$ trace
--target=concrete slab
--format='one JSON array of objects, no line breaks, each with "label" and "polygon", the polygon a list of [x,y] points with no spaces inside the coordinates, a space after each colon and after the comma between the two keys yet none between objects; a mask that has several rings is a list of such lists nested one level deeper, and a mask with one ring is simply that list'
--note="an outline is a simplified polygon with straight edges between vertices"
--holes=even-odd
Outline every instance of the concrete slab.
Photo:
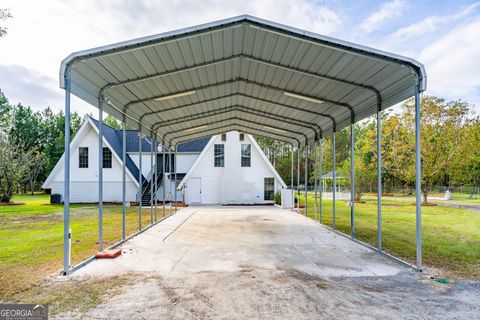
[{"label": "concrete slab", "polygon": [[192,206],[181,210],[176,214],[124,244],[122,248],[122,255],[114,260],[97,260],[74,273],[72,277],[112,275],[133,272],[155,273],[161,276],[180,276],[192,273],[215,271],[222,272],[237,271],[248,266],[265,269],[294,270],[314,276],[329,277],[392,276],[408,269],[350,240],[335,233],[313,221],[290,211],[274,207],[248,207]]}]

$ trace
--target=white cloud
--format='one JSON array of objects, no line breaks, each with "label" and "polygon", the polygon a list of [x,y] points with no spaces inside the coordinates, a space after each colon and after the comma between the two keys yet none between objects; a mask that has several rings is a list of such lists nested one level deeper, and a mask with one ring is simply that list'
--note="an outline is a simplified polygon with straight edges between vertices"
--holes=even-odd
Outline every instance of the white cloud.
[{"label": "white cloud", "polygon": [[477,15],[450,31],[436,41],[425,47],[418,56],[419,61],[424,63],[427,71],[429,92],[452,99],[457,99],[461,98],[474,103],[478,106],[480,106],[480,41],[478,41],[480,33],[480,15]]},{"label": "white cloud", "polygon": [[402,0],[393,0],[393,1],[383,4],[379,9],[363,20],[360,26],[362,30],[368,33],[376,30],[386,23],[391,21],[396,18],[400,17],[404,11],[407,7],[406,3]]},{"label": "white cloud", "polygon": [[[2,0],[1,6],[11,8],[14,18],[6,22],[9,32],[7,37],[0,39],[0,85],[11,102],[21,102],[38,109],[48,106],[63,108],[63,90],[58,89],[58,73],[61,60],[72,52],[129,39],[208,22],[245,13],[310,31],[328,35],[341,35],[343,30],[351,31],[344,14],[332,10],[318,1],[306,0],[293,1],[289,0],[248,0],[239,2],[224,0],[175,0],[165,1],[151,0],[134,1],[124,0],[108,1],[89,0],[75,1],[41,0]],[[453,99],[460,98],[480,104],[480,63],[477,62],[480,56],[478,36],[480,32],[479,21],[480,1],[448,15],[435,15],[420,17],[415,24],[404,26],[386,37],[383,42],[377,40],[378,34],[365,34],[364,40],[377,47],[414,57],[426,65],[428,76],[428,88],[430,92]],[[376,12],[362,22],[362,28],[369,30],[380,30],[403,13],[408,5],[403,1],[395,0],[382,5]],[[73,109],[82,113],[95,112],[94,108],[74,97]],[[343,33],[347,40],[352,39],[353,35]]]},{"label": "white cloud", "polygon": [[[55,99],[61,92],[53,79],[47,77],[40,73],[32,71],[22,66],[12,65],[0,65],[0,83],[3,85],[0,87],[9,100],[11,104],[21,103],[25,105],[35,105],[40,104],[44,106],[49,106],[50,102]],[[13,97],[23,97],[22,101]]]},{"label": "white cloud", "polygon": [[398,45],[399,43],[403,44],[407,41],[413,38],[418,38],[424,35],[430,34],[436,31],[441,27],[461,20],[467,17],[475,11],[480,6],[480,2],[478,2],[468,6],[452,15],[448,15],[440,16],[436,15],[427,17],[418,22],[405,27],[399,29],[391,35],[388,36],[389,42],[394,43]]},{"label": "white cloud", "polygon": [[[58,88],[58,72],[61,60],[72,52],[121,41],[199,24],[243,14],[249,14],[315,32],[330,35],[340,29],[341,21],[337,14],[320,3],[307,0],[292,1],[288,0],[249,0],[245,1],[211,0],[160,1],[156,0],[131,1],[127,0],[107,1],[90,0],[74,1],[43,0],[37,1],[2,0],[1,6],[10,8],[14,17],[8,21],[9,33],[5,38],[0,39],[0,66],[7,68],[21,67],[35,74],[43,76],[44,98],[40,89],[34,90],[35,96],[23,80],[16,81],[15,91],[9,84],[8,97],[11,101],[26,101],[34,107],[43,109],[46,105],[63,106],[63,93]],[[78,100],[73,99],[75,109],[81,112],[93,112],[93,108]],[[7,87],[6,79],[0,77],[0,88]]]}]

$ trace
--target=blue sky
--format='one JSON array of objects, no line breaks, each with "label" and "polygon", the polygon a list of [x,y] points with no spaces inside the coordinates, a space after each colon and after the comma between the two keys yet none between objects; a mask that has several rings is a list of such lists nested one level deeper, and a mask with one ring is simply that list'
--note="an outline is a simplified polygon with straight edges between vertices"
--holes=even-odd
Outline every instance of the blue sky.
[{"label": "blue sky", "polygon": [[[63,108],[63,92],[58,87],[59,62],[71,52],[143,36],[167,31],[243,14],[249,14],[314,32],[412,57],[425,64],[428,76],[428,93],[451,99],[463,99],[476,105],[476,112],[480,113],[480,1],[417,1],[409,0],[369,1],[365,0],[351,1],[328,0],[324,1],[300,0],[246,0],[242,1],[222,0],[161,0],[113,0],[109,1],[87,0],[1,0],[0,7],[10,8],[14,18],[1,24],[9,28],[8,36],[0,39],[0,87],[12,103],[21,102],[38,110],[49,105],[58,110]],[[81,113],[92,112],[94,108],[75,98],[72,107]]]}]

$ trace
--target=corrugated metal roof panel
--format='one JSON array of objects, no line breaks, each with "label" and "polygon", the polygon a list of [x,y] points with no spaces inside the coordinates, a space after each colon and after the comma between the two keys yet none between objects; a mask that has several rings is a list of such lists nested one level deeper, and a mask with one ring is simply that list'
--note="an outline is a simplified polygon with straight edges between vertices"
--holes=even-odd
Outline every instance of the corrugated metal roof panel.
[{"label": "corrugated metal roof panel", "polygon": [[[142,129],[147,133],[155,129],[159,136],[169,135],[168,144],[204,134],[213,134],[218,130],[244,129],[246,133],[259,133],[304,144],[316,136],[309,126],[302,127],[298,121],[305,123],[315,122],[325,134],[349,125],[353,115],[356,122],[375,113],[378,106],[377,93],[381,96],[383,110],[413,95],[417,76],[421,77],[421,89],[425,89],[426,77],[423,66],[411,59],[281,25],[249,16],[242,16],[221,21],[72,54],[62,62],[60,83],[63,88],[65,69],[71,68],[72,93],[97,107],[101,91],[108,102],[104,104],[105,111],[121,119],[122,111],[126,113],[128,123],[138,128],[138,121],[142,121]],[[183,117],[191,120],[183,122],[175,121],[163,127],[157,124]],[[303,96],[304,98],[285,96],[284,91]],[[275,130],[287,133],[283,138]],[[283,123],[274,117],[285,118]],[[153,100],[163,96],[163,101]],[[229,112],[217,113],[229,108]],[[323,99],[322,103],[311,101]]]}]

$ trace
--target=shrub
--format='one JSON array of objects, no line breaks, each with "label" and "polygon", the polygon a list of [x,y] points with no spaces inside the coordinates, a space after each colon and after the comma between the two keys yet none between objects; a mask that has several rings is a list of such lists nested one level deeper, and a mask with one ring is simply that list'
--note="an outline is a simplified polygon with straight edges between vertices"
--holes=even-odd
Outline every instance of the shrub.
[{"label": "shrub", "polygon": [[281,194],[280,192],[276,192],[274,195],[274,200],[275,204],[281,205]]}]

